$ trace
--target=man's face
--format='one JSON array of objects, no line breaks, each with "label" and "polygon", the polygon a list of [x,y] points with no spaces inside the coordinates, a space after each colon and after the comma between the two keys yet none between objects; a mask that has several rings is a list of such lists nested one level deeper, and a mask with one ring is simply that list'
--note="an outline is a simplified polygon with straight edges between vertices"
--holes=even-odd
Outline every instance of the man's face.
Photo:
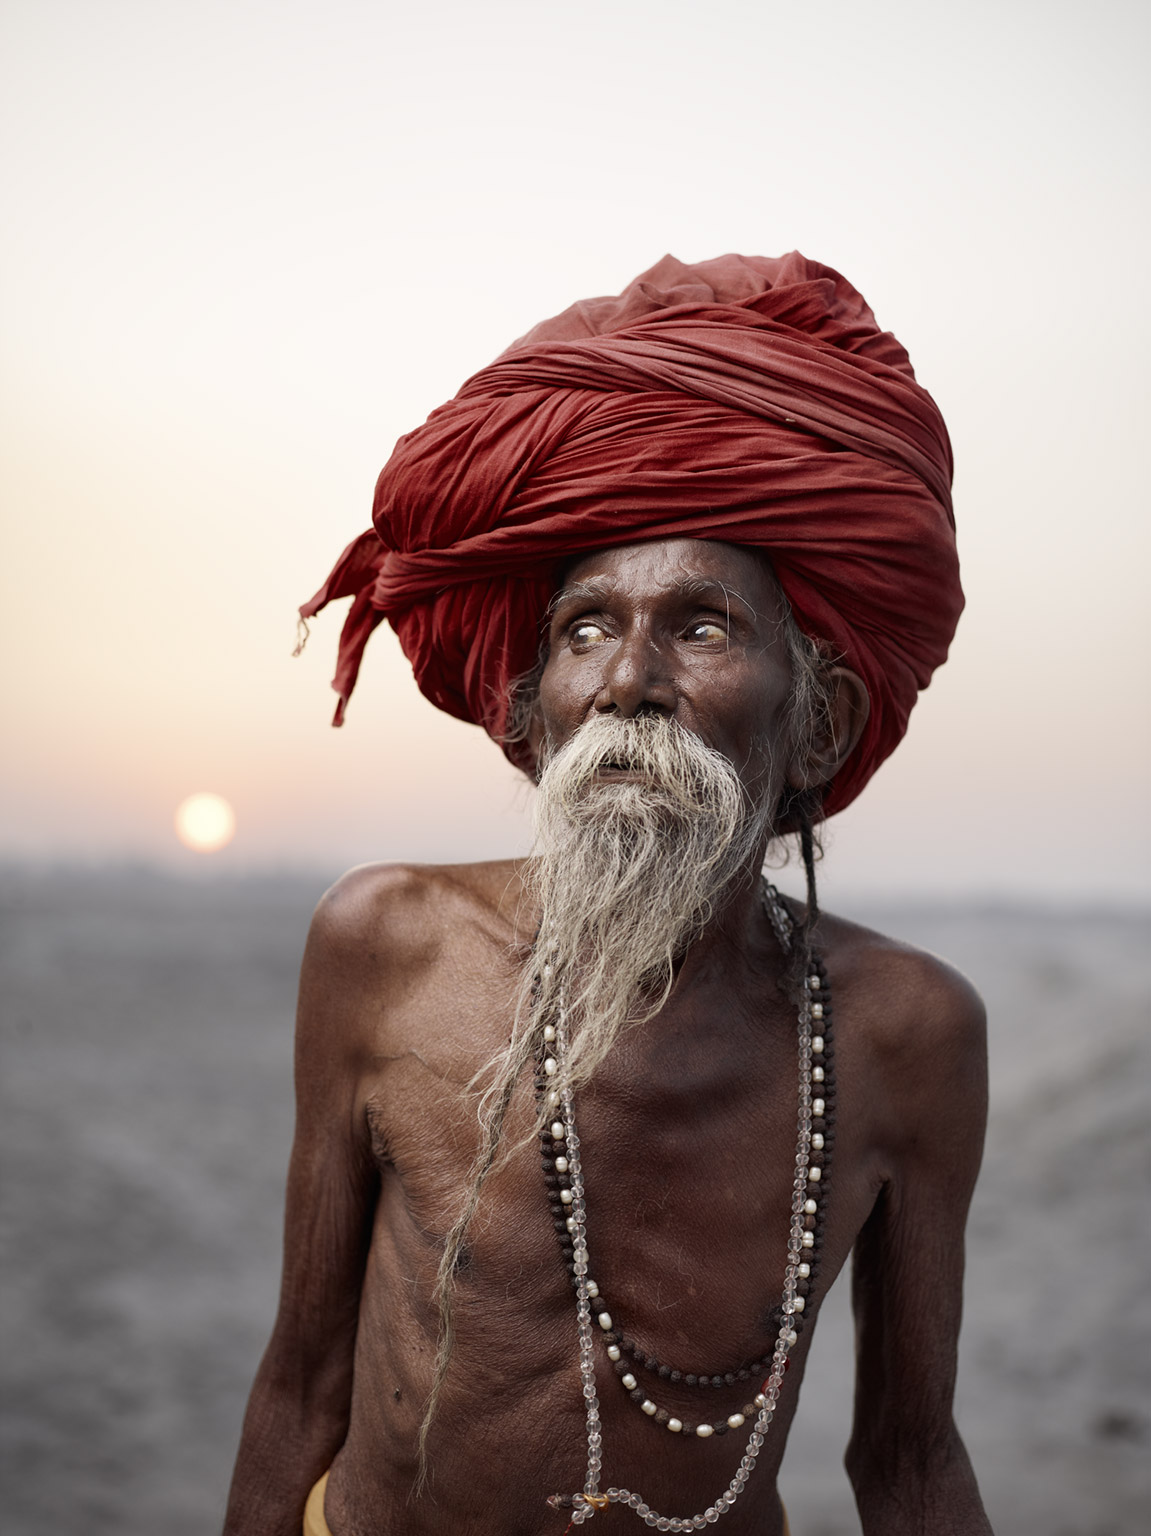
[{"label": "man's face", "polygon": [[667,539],[584,557],[571,569],[553,608],[549,656],[541,680],[537,721],[546,748],[535,808],[537,839],[528,879],[540,906],[539,941],[550,965],[524,968],[532,1005],[561,1007],[569,1027],[568,1079],[574,1086],[589,1079],[627,1025],[655,1015],[674,982],[678,960],[737,890],[754,888],[784,777],[783,726],[792,677],[782,630],[783,611],[771,574],[755,555],[725,544]]},{"label": "man's face", "polygon": [[540,719],[549,750],[563,746],[586,721],[601,713],[630,718],[642,713],[666,714],[729,759],[755,802],[777,803],[787,763],[780,749],[791,674],[781,627],[783,614],[778,590],[763,560],[733,545],[689,539],[671,539],[630,545],[586,556],[570,568],[554,606],[549,631],[549,651],[540,686]]}]

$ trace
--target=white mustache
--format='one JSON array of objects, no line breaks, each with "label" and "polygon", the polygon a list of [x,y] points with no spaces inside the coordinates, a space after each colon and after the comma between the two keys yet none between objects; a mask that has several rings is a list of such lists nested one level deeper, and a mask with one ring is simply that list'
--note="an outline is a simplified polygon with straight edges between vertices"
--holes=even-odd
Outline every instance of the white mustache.
[{"label": "white mustache", "polygon": [[733,786],[743,799],[747,798],[731,761],[670,717],[655,714],[630,718],[611,715],[591,716],[567,742],[546,754],[540,786],[544,800],[554,791],[559,805],[569,809],[590,786],[597,785],[603,769],[614,769],[637,776],[669,796],[673,804],[687,811],[698,805],[700,797],[715,793],[717,785]]}]

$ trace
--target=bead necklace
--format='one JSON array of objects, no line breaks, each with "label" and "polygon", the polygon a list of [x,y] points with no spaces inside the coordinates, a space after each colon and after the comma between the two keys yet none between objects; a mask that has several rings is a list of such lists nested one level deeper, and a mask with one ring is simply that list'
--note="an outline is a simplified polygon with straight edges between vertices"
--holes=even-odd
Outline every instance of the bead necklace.
[{"label": "bead necklace", "polygon": [[[585,1194],[573,1094],[567,1079],[567,1027],[561,1000],[554,1022],[543,1026],[543,1054],[536,1084],[558,1116],[541,1135],[553,1218],[575,1289],[580,1372],[585,1405],[588,1451],[587,1470],[583,1492],[549,1497],[550,1506],[571,1511],[571,1524],[580,1524],[615,1502],[631,1508],[650,1526],[667,1531],[693,1531],[713,1522],[734,1505],[753,1469],[775,1411],[791,1351],[802,1330],[806,1299],[814,1284],[822,1233],[828,1159],[834,1135],[831,1119],[835,1096],[831,1076],[830,997],[824,965],[812,960],[798,1014],[798,1126],[786,1268],[777,1336],[771,1355],[729,1372],[710,1375],[676,1371],[644,1353],[616,1328],[596,1282],[589,1278]],[[597,1327],[624,1388],[645,1414],[671,1432],[704,1440],[755,1421],[744,1455],[730,1485],[704,1513],[689,1517],[666,1517],[652,1510],[639,1495],[621,1487],[598,1491],[602,1460],[602,1429],[595,1378],[594,1340]],[[659,1408],[641,1388],[621,1356],[626,1352],[661,1377],[690,1385],[730,1386],[766,1367],[768,1373],[753,1401],[718,1422],[687,1423]],[[783,951],[790,952],[793,925],[774,888],[764,882],[763,904]]]},{"label": "bead necklace", "polygon": [[[830,991],[822,962],[814,958],[808,986],[813,996],[813,1019],[822,1033],[812,1036],[812,1080],[820,1085],[822,1116],[814,1113],[808,1181],[813,1186],[805,1203],[805,1231],[812,1239],[798,1268],[796,1311],[791,1323],[797,1334],[803,1331],[803,1310],[816,1282],[829,1171],[829,1153],[834,1140],[833,1117],[834,1086]],[[691,1388],[720,1389],[761,1378],[771,1365],[770,1353],[721,1372],[680,1370],[660,1361],[615,1325],[600,1336],[616,1373],[632,1401],[658,1425],[674,1432],[704,1439],[725,1434],[755,1415],[757,1404],[748,1401],[740,1410],[701,1424],[678,1418],[656,1404],[638,1384],[633,1370],[642,1369],[666,1381]],[[573,1259],[570,1170],[560,1121],[540,1132],[544,1178],[554,1225],[573,1285],[576,1280]],[[549,1025],[543,1031],[543,1049],[536,1075],[537,1095],[542,1096],[552,1078],[545,1067],[552,1054],[556,1030]],[[607,1305],[595,1281],[588,1278],[588,1295],[604,1309]],[[782,1307],[776,1305],[771,1314],[773,1331],[783,1324]]]}]

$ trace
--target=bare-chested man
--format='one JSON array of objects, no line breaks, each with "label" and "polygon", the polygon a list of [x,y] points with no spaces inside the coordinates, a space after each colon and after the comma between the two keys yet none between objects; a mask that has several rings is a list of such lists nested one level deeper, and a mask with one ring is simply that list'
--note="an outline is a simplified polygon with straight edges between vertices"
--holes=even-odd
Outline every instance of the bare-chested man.
[{"label": "bare-chested man", "polygon": [[[537,852],[526,862],[353,870],[319,905],[304,958],[297,1037],[297,1127],[289,1180],[281,1309],[250,1400],[225,1529],[233,1536],[535,1535],[600,1518],[620,1528],[785,1533],[776,1480],[820,1302],[851,1251],[858,1336],[856,1414],[846,1461],[867,1536],[966,1536],[989,1529],[952,1413],[966,1211],[980,1160],[985,1104],[984,1015],[969,985],[938,961],[816,909],[811,823],[846,802],[900,736],[913,693],[945,650],[960,602],[928,444],[933,409],[851,288],[827,269],[793,258],[659,266],[617,300],[592,301],[510,351],[426,427],[400,444],[377,493],[378,548],[357,540],[318,599],[356,593],[338,685],[346,699],[371,623],[388,612],[431,698],[484,723],[537,778]],[[797,832],[809,881],[806,903],[777,898],[760,874],[769,845]],[[413,537],[420,498],[447,525],[440,474],[480,525]],[[640,349],[659,366],[606,423],[604,401]],[[762,351],[765,428],[748,408],[746,328]],[[724,326],[739,403],[715,406]],[[509,408],[509,366],[524,367],[532,410]],[[669,355],[688,333],[709,384]],[[702,507],[688,516],[674,486],[681,475]],[[612,344],[587,369],[586,334]],[[652,484],[638,517],[635,474]],[[455,575],[443,551],[465,549]]]}]

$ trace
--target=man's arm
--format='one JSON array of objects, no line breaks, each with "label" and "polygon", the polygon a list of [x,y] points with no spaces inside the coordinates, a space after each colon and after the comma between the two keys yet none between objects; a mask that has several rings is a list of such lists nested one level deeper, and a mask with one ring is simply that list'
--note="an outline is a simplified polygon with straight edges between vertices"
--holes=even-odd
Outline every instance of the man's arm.
[{"label": "man's arm", "polygon": [[297,1121],[287,1186],[283,1276],[277,1319],[250,1396],[225,1521],[225,1536],[299,1536],[304,1505],[311,1486],[328,1469],[347,1432],[359,1303],[378,1182],[367,1131],[362,1098],[367,1045],[365,998],[372,945],[364,943],[366,918],[355,875],[323,900],[313,921],[302,966],[295,1057]]},{"label": "man's arm", "polygon": [[855,1245],[852,1291],[858,1344],[854,1422],[846,1462],[866,1536],[989,1536],[990,1528],[952,1410],[961,1311],[966,1215],[981,1160],[986,1114],[986,1035],[983,1003],[963,979],[927,956],[905,955],[889,994],[907,999],[897,1010],[903,1022],[881,1045],[885,1124],[891,1127],[887,1180]]}]

